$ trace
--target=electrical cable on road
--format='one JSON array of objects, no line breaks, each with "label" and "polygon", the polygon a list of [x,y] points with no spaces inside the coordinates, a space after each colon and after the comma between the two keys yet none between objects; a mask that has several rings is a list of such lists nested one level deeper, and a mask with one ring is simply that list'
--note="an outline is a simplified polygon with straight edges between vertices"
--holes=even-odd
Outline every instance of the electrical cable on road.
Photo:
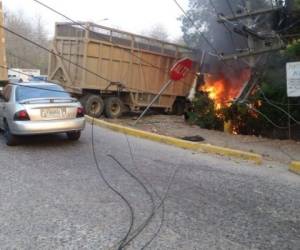
[{"label": "electrical cable on road", "polygon": [[118,248],[118,250],[122,250],[123,248],[123,244],[127,239],[134,225],[134,221],[135,217],[134,216],[134,212],[133,208],[131,204],[119,191],[114,188],[106,178],[98,161],[98,160],[95,149],[94,136],[94,117],[93,115],[92,124],[92,152],[93,158],[99,174],[101,178],[109,188],[110,189],[123,200],[129,209],[130,213],[130,224],[128,229],[124,237],[121,241],[121,243]]},{"label": "electrical cable on road", "polygon": [[[18,37],[19,37],[28,42],[31,43],[36,46],[47,51],[47,52],[52,54],[57,55],[55,52],[51,51],[43,46],[22,35],[21,35],[16,32],[15,32],[4,26],[0,25],[0,27],[1,27],[7,31],[13,34]],[[79,67],[81,68],[82,68],[82,69],[87,71],[88,70],[83,67]],[[102,78],[100,79],[104,78],[103,77],[97,74],[95,75]],[[64,60],[65,58],[63,56],[59,56]],[[137,237],[140,232],[138,234],[133,237]],[[151,220],[153,216],[154,215],[151,215]],[[70,60],[67,59],[67,61],[71,61]],[[76,63],[75,66],[77,66]],[[46,88],[41,88],[44,89]],[[71,63],[73,62],[69,62]],[[78,66],[80,66],[79,64]],[[132,238],[131,240],[133,240]],[[120,249],[122,249],[121,247]],[[123,240],[124,242],[124,239]]]},{"label": "electrical cable on road", "polygon": [[[153,196],[144,184],[133,174],[120,163],[115,157],[111,155],[106,155],[118,164],[123,170],[140,184],[148,195],[149,195],[153,205],[152,204],[152,209],[150,217],[143,223],[142,224],[138,229],[133,232],[135,234],[139,231],[143,229],[147,226],[149,222],[149,218],[152,219],[153,216],[155,211],[155,207],[154,200]],[[10,85],[21,86],[26,88],[43,90],[52,91],[50,92],[69,93],[65,91],[50,89],[45,87],[29,86],[25,84],[19,83],[14,83],[10,82]],[[103,171],[100,175],[103,180],[109,186],[110,190],[112,186],[104,176]],[[33,76],[16,70],[10,70],[13,72],[22,74],[31,77]],[[129,209],[131,210],[132,218],[134,218],[133,210],[132,207],[128,201],[125,203],[130,205]],[[98,160],[94,158],[96,164],[98,170],[102,171],[99,165]],[[123,248],[122,244],[126,243],[126,239],[125,238],[120,241],[120,243],[122,247],[118,249],[123,249]],[[121,197],[118,191],[116,194],[122,198],[123,201],[125,201],[125,197],[121,194]],[[1,68],[8,69],[8,67],[1,65],[0,66]],[[92,130],[93,132],[94,123],[94,119],[93,117],[92,126]],[[92,143],[94,136],[92,132],[92,134]],[[112,189],[115,193],[116,189]],[[132,226],[131,226],[130,231],[131,233],[132,227]],[[134,240],[131,237],[130,241]],[[94,149],[93,148],[93,153],[94,153]],[[92,147],[94,148],[94,144]]]},{"label": "electrical cable on road", "polygon": [[[128,171],[129,170],[125,168],[120,161],[116,159],[117,158],[110,154],[106,155],[113,160],[115,162],[129,175],[141,185],[139,186],[142,186],[147,195],[150,197],[152,206],[151,210],[151,214],[150,215],[146,220],[147,223],[149,222],[149,218],[152,218],[153,215],[155,210],[155,206],[154,197],[152,194],[141,180],[136,177],[135,175]],[[137,227],[139,228],[135,231],[138,231],[138,233],[137,235],[141,233],[146,226],[144,227]],[[124,247],[129,244],[132,240],[131,240],[132,238],[122,244],[122,247]],[[143,222],[142,226],[144,224]],[[147,225],[149,224],[145,224]]]},{"label": "electrical cable on road", "polygon": [[[127,135],[125,133],[125,137],[126,141],[128,147],[131,160],[132,164],[134,167],[143,178],[150,187],[154,192],[159,199],[161,199],[160,195],[158,193],[151,183],[149,182],[139,170],[139,169],[136,164],[136,162],[134,156],[133,148],[131,144]],[[149,216],[145,221],[146,222],[142,223],[135,231],[137,231],[132,233],[135,234],[136,232],[140,232],[141,233],[151,221],[152,217],[156,216],[155,215],[155,209],[156,209],[155,205],[156,205],[154,201],[153,206],[151,212]],[[161,224],[163,224],[164,216],[164,203],[163,206]]]},{"label": "electrical cable on road", "polygon": [[[32,0],[35,2],[39,4],[53,12],[63,17],[73,23],[80,26],[81,27],[85,30],[92,32],[89,28],[82,24],[77,22],[71,18],[54,9],[40,1],[36,0]],[[164,71],[164,73],[170,74],[168,69],[163,69],[146,61],[141,57],[136,55],[130,51],[125,50],[135,57],[154,67]],[[143,230],[151,220],[154,214],[153,215],[153,210],[152,212],[139,231],[140,234]],[[115,44],[111,41],[108,41],[118,47],[123,48],[120,46]],[[112,158],[113,161],[114,159],[116,163],[119,163],[115,160],[117,159]],[[131,157],[133,160],[132,152],[129,153],[131,153]],[[196,76],[197,76],[196,73],[192,73]],[[128,139],[127,137],[127,142],[129,143]],[[137,234],[134,238],[139,235]],[[155,237],[150,241],[151,242]],[[110,85],[109,83],[108,87]],[[203,33],[202,35],[204,36]]]},{"label": "electrical cable on road", "polygon": [[[5,30],[13,34],[18,37],[19,37],[28,42],[48,52],[57,56],[58,56],[64,60],[65,58],[48,49],[41,45],[22,35],[17,33],[6,27],[0,24],[0,28],[1,27]],[[122,244],[121,244],[119,249],[122,249],[121,245],[122,247],[123,242],[125,242],[130,232],[131,232],[132,226],[131,226],[125,238],[122,239]],[[82,69],[86,71],[92,73],[89,70],[67,59],[65,60],[67,61],[74,64],[75,66],[79,66]],[[95,73],[96,76],[101,78],[106,80],[109,81],[111,80],[106,79],[100,75]],[[110,190],[112,186],[108,183],[106,179],[104,181],[109,186]],[[98,170],[99,168],[99,164],[97,164],[96,165]],[[130,204],[127,200],[126,204],[130,205]],[[104,176],[100,174],[102,179]],[[131,215],[134,219],[134,214]],[[116,190],[114,189],[113,192],[118,191]],[[14,84],[16,85],[22,85],[20,84]],[[120,195],[120,193],[118,192],[119,197]],[[124,197],[122,198],[125,202]],[[94,159],[96,164],[96,159]],[[66,92],[64,91],[59,91],[62,92]],[[132,208],[132,214],[133,212],[133,210]],[[45,91],[45,88],[41,88],[44,89]],[[94,150],[94,145],[93,148]],[[11,83],[13,84],[15,83]],[[31,85],[30,87],[32,87]]]}]

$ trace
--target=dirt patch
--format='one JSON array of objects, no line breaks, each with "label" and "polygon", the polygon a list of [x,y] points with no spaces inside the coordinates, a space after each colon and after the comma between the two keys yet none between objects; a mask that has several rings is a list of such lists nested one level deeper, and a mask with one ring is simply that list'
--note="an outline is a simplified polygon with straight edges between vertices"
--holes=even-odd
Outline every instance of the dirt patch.
[{"label": "dirt patch", "polygon": [[218,146],[227,147],[234,149],[243,150],[263,155],[265,159],[284,163],[288,163],[292,160],[300,160],[300,142],[288,140],[275,140],[253,136],[233,135],[222,132],[204,129],[194,125],[190,125],[185,122],[184,118],[180,116],[158,115],[149,115],[145,117],[136,125],[133,125],[137,116],[133,115],[128,115],[120,119],[104,119],[107,121],[114,123],[132,127],[154,133],[180,138],[201,138],[201,143],[206,143]]}]

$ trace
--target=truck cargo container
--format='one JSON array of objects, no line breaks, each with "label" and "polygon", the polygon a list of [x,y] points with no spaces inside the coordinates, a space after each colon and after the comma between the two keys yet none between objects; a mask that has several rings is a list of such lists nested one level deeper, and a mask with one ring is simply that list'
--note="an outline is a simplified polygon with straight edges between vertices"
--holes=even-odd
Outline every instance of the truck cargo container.
[{"label": "truck cargo container", "polygon": [[[121,116],[124,110],[136,111],[145,108],[169,78],[168,71],[177,60],[183,57],[195,57],[196,51],[187,47],[166,42],[90,23],[57,23],[52,48],[54,54],[50,54],[48,80],[57,82],[79,98],[88,114],[98,117],[104,112],[107,117],[114,118]],[[195,78],[195,74],[191,73],[184,80],[172,84],[154,104],[152,108],[182,113],[184,108],[187,96]],[[193,69],[197,68],[196,62]]]}]

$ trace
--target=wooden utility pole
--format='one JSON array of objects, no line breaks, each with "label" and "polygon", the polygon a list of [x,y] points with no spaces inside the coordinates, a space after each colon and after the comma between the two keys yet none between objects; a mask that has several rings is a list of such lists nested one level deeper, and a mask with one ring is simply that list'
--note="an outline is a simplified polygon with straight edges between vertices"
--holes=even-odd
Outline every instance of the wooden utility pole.
[{"label": "wooden utility pole", "polygon": [[255,65],[255,58],[260,55],[265,54],[285,48],[285,44],[279,36],[274,33],[269,37],[264,37],[251,28],[254,26],[254,17],[270,14],[280,10],[283,7],[279,6],[274,6],[271,8],[267,8],[256,10],[253,9],[253,5],[251,0],[245,0],[245,13],[239,14],[232,16],[220,16],[217,22],[224,23],[228,22],[232,24],[235,22],[246,23],[242,29],[242,33],[247,37],[248,47],[247,51],[225,55],[221,57],[221,60],[227,61],[228,60],[235,60],[243,58],[243,59],[248,58],[248,63],[251,68]]},{"label": "wooden utility pole", "polygon": [[237,101],[245,101],[251,92],[255,87],[259,78],[259,74],[256,74],[257,69],[256,66],[257,58],[265,54],[285,48],[285,45],[282,39],[274,32],[270,32],[270,35],[266,36],[262,33],[257,31],[254,27],[255,27],[255,19],[256,17],[274,13],[282,9],[282,6],[272,6],[272,8],[264,8],[256,10],[253,7],[253,0],[244,0],[245,4],[245,9],[244,13],[236,14],[232,16],[228,16],[220,15],[218,21],[218,22],[223,23],[229,23],[235,26],[234,32],[235,32],[245,37],[247,41],[247,49],[239,52],[228,54],[221,56],[221,60],[225,61],[230,60],[234,60],[243,59],[248,65],[251,70],[252,74],[251,78],[244,86],[237,97]]},{"label": "wooden utility pole", "polygon": [[[7,68],[6,54],[5,37],[4,31],[1,27],[0,29],[0,68],[0,84],[2,84],[8,81]],[[0,24],[3,25],[4,23],[4,15],[3,11],[2,0],[0,0]]]}]

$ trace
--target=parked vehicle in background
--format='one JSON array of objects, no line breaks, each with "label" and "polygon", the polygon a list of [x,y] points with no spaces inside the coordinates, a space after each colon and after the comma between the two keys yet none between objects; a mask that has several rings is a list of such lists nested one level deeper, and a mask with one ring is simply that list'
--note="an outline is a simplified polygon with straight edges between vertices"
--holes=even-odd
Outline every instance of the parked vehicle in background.
[{"label": "parked vehicle in background", "polygon": [[8,78],[11,79],[18,79],[18,81],[28,82],[30,81],[32,77],[36,77],[40,76],[40,70],[38,69],[26,69],[16,68],[12,68],[8,70]]},{"label": "parked vehicle in background", "polygon": [[4,137],[5,135],[7,145],[11,146],[18,144],[18,136],[59,133],[66,133],[70,140],[78,140],[85,125],[84,111],[80,103],[68,93],[60,86],[52,83],[40,82],[30,82],[28,83],[22,83],[17,85],[13,84],[9,84],[4,87],[1,94],[0,103],[0,128],[4,130]]},{"label": "parked vehicle in background", "polygon": [[[50,55],[49,72],[48,81],[55,81],[79,98],[87,114],[99,117],[104,112],[107,117],[114,118],[121,116],[124,110],[137,111],[147,106],[169,78],[168,71],[177,60],[185,56],[193,57],[196,52],[190,48],[106,27],[90,23],[81,23],[81,25],[69,23],[57,23],[55,36],[53,40],[52,49],[54,53]],[[194,74],[189,74],[184,80],[177,82],[168,88],[158,100],[154,103],[153,108],[169,111],[177,111],[177,113],[183,113],[187,97],[194,80]],[[82,26],[86,26],[88,30],[84,30]],[[97,76],[103,76],[106,80]]]},{"label": "parked vehicle in background", "polygon": [[30,78],[31,83],[32,82],[36,82],[45,81],[46,82],[48,78],[48,76],[46,75],[40,75],[38,76],[34,76]]}]

